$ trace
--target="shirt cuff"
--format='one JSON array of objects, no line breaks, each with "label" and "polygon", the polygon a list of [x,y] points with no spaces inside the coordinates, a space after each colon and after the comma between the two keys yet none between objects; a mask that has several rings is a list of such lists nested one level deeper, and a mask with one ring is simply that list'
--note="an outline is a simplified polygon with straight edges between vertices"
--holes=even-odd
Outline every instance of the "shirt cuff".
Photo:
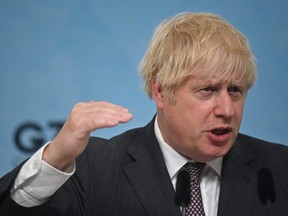
[{"label": "shirt cuff", "polygon": [[76,168],[75,160],[71,165],[67,167],[65,171],[61,171],[53,167],[41,159],[45,148],[50,143],[47,143],[32,156],[22,167],[17,177],[11,190],[11,198],[16,202],[21,205],[26,207],[30,207],[42,204],[49,199],[49,197],[55,193],[74,173]]}]

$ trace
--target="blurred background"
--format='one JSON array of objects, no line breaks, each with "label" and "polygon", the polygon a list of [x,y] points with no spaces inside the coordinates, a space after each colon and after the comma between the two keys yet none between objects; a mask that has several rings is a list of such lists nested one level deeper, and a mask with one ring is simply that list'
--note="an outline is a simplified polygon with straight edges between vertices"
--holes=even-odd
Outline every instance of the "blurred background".
[{"label": "blurred background", "polygon": [[145,125],[155,114],[155,104],[149,100],[141,89],[142,82],[138,70],[138,65],[145,52],[154,29],[161,21],[178,13],[186,11],[199,12],[209,12],[219,14],[246,35],[257,59],[259,72],[257,84],[248,94],[241,132],[267,140],[288,145],[288,133],[287,129],[288,119],[288,81],[288,1],[282,0],[147,0],[61,0],[40,1],[36,0],[0,0],[0,147],[0,177],[28,157],[42,145],[53,138],[58,131],[76,102],[94,100],[106,100],[127,107],[134,116],[132,121],[114,128],[105,129],[94,132],[94,136],[110,137],[128,129]]}]

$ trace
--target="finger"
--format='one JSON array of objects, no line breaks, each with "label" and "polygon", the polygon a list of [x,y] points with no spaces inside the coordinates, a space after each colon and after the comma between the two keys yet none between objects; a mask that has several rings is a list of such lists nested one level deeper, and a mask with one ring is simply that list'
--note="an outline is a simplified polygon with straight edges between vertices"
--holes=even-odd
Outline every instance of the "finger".
[{"label": "finger", "polygon": [[123,113],[117,112],[116,112],[113,110],[96,110],[98,111],[93,110],[87,111],[86,109],[85,114],[85,118],[81,118],[83,122],[83,124],[87,123],[87,124],[91,123],[91,126],[90,124],[89,128],[94,130],[98,128],[109,127],[115,126],[120,123],[124,123],[130,121],[132,118],[132,114],[131,114],[128,112]]},{"label": "finger", "polygon": [[86,103],[82,103],[76,104],[73,110],[80,113],[82,112],[89,111],[101,112],[109,112],[114,113],[125,114],[129,113],[128,109],[121,106],[110,103],[104,101],[100,102],[93,101]]},{"label": "finger", "polygon": [[73,109],[71,113],[71,123],[74,129],[81,130],[82,132],[95,130],[99,128],[107,127],[111,127],[121,123],[127,122],[131,120],[132,116],[127,109],[117,105],[106,102],[90,102],[86,103],[80,103],[76,105]]},{"label": "finger", "polygon": [[73,112],[75,116],[86,116],[90,117],[107,118],[107,120],[111,119],[111,118],[116,120],[120,122],[125,122],[129,121],[132,117],[131,113],[129,113],[128,109],[117,105],[105,102],[89,102],[91,103],[84,104],[80,104],[80,105],[75,107]]}]

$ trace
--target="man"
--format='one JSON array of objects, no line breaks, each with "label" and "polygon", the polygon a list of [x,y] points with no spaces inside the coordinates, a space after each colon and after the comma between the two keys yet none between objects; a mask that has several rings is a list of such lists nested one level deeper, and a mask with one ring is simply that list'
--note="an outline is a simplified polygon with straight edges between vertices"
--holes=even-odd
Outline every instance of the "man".
[{"label": "man", "polygon": [[216,15],[203,13],[183,13],[163,22],[156,30],[146,53],[139,67],[145,81],[145,89],[149,97],[154,99],[157,107],[157,114],[149,124],[144,127],[131,130],[110,139],[90,138],[90,132],[101,128],[114,126],[130,121],[132,116],[127,109],[107,102],[94,102],[80,103],[75,106],[62,129],[55,139],[36,153],[26,162],[1,179],[0,215],[102,215],[139,216],[150,215],[156,216],[181,215],[180,208],[175,202],[175,186],[179,170],[188,162],[204,162],[205,166],[200,177],[201,203],[207,216],[277,215],[288,215],[288,171],[287,147],[270,143],[244,135],[238,134],[241,122],[245,100],[249,89],[254,84],[256,77],[255,61],[245,37],[231,25]]}]

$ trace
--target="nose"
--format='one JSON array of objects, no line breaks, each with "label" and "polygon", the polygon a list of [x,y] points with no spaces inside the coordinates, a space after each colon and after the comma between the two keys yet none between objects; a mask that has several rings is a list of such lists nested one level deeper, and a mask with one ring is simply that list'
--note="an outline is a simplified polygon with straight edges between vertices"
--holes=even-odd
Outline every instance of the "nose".
[{"label": "nose", "polygon": [[226,91],[222,91],[224,92],[219,93],[215,99],[215,101],[214,114],[219,117],[230,118],[234,116],[235,112],[234,105],[232,100],[228,92]]}]

